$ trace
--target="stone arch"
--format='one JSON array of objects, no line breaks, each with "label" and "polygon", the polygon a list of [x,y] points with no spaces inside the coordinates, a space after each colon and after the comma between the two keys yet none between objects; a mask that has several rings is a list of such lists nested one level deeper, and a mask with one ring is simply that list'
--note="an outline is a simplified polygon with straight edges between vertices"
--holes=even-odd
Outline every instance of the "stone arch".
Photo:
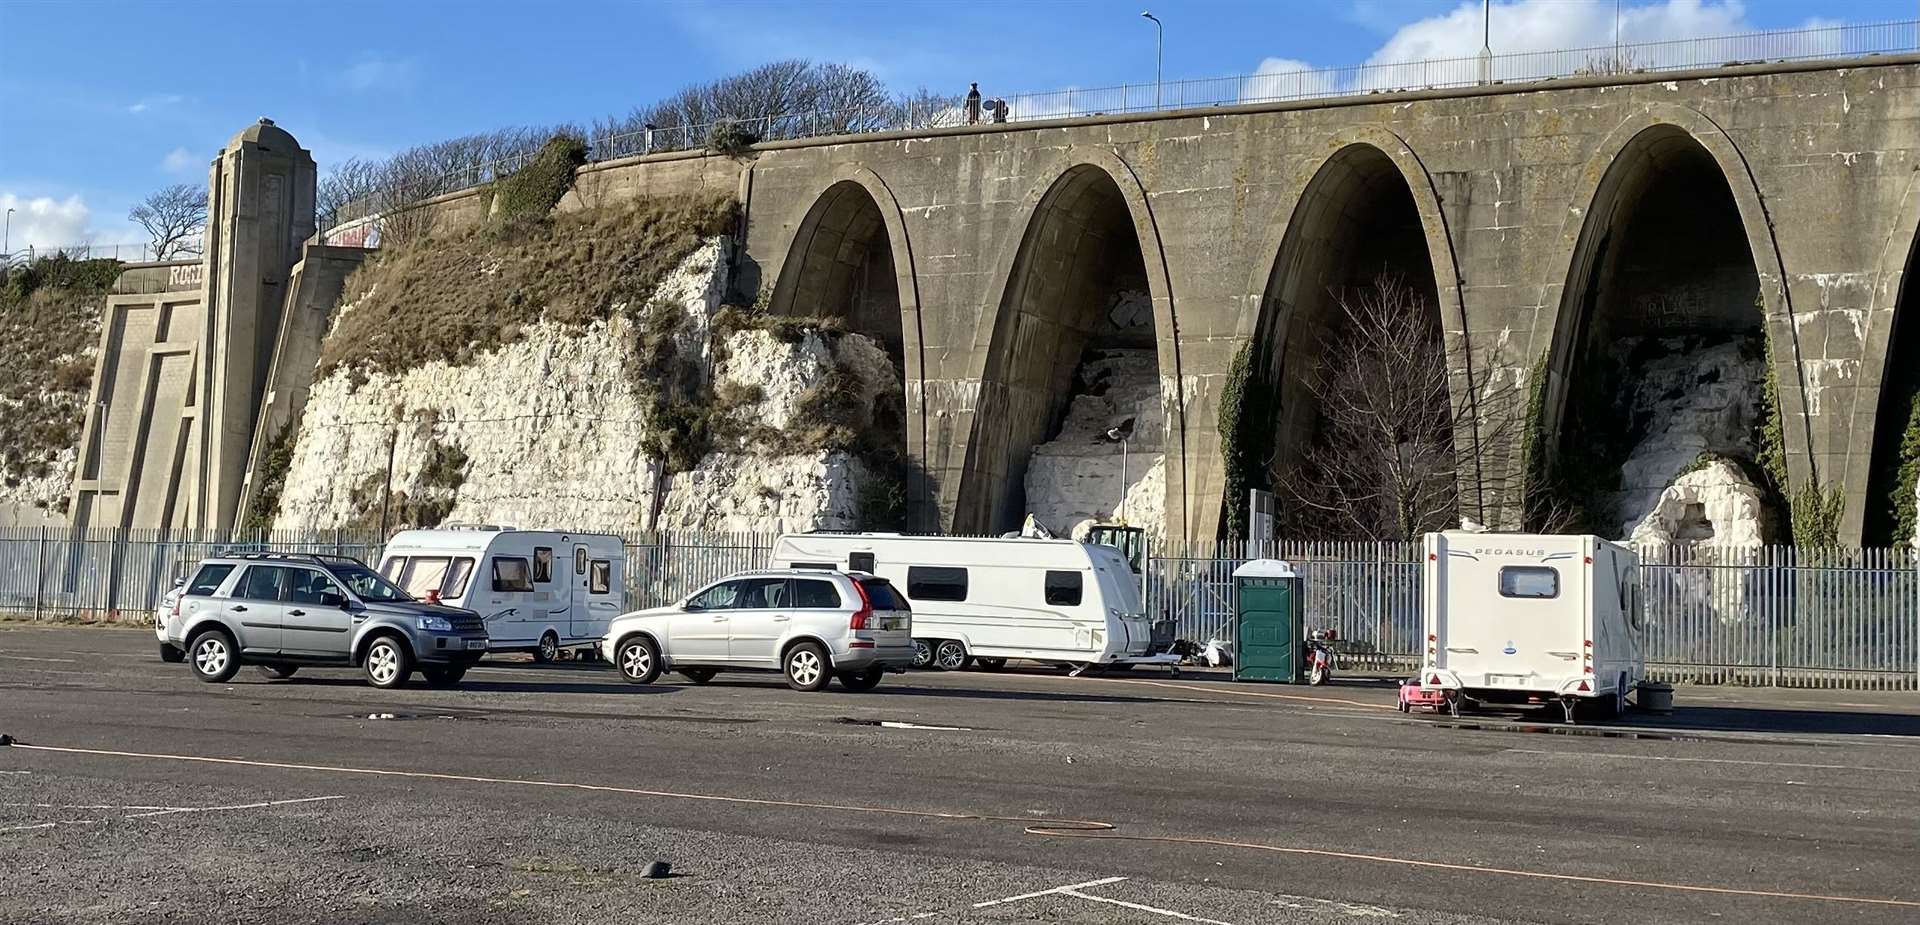
[{"label": "stone arch", "polygon": [[[952,519],[955,531],[1001,530],[1016,525],[1029,453],[1059,424],[1073,370],[1086,343],[1083,303],[1077,310],[1082,317],[1045,309],[1051,295],[1084,300],[1086,292],[1059,291],[1085,281],[1039,271],[1048,267],[1086,270],[1089,255],[1079,250],[1083,239],[1126,238],[1120,231],[1131,231],[1131,249],[1136,253],[1151,307],[1152,343],[1165,422],[1165,529],[1168,536],[1183,536],[1188,522],[1186,479],[1184,399],[1171,283],[1156,220],[1138,175],[1114,152],[1104,148],[1075,146],[1065,151],[1065,167],[1026,193],[1011,225],[1022,233],[1002,246],[992,272],[986,316],[993,321],[977,331],[968,375],[980,384]],[[1098,213],[1102,227],[1089,230],[1088,221]],[[1092,234],[1069,235],[1069,227]]]},{"label": "stone arch", "polygon": [[[1847,484],[1866,486],[1864,504],[1849,503],[1844,533],[1860,535],[1868,545],[1908,545],[1914,537],[1894,536],[1894,513],[1886,502],[1900,487],[1896,485],[1901,440],[1914,398],[1920,394],[1920,364],[1895,362],[1920,355],[1920,172],[1909,175],[1895,223],[1889,228],[1876,262],[1874,286],[1867,309],[1862,381],[1878,384],[1871,447],[1866,453],[1856,452],[1857,441],[1845,441]],[[1860,421],[1860,388],[1851,389],[1849,421]],[[1907,485],[1903,490],[1910,495],[1915,486]]]},{"label": "stone arch", "polygon": [[[1371,254],[1369,222],[1378,223],[1387,212],[1412,223],[1401,228],[1398,258],[1403,262],[1418,252],[1413,283],[1434,309],[1434,323],[1439,327],[1452,389],[1465,397],[1475,393],[1461,283],[1447,220],[1431,175],[1402,137],[1376,126],[1340,131],[1328,139],[1326,157],[1301,166],[1290,185],[1299,192],[1279,210],[1286,217],[1275,225],[1259,253],[1273,255],[1271,261],[1255,264],[1247,285],[1248,311],[1243,311],[1240,332],[1253,352],[1254,368],[1247,390],[1274,396],[1280,416],[1275,422],[1246,421],[1239,434],[1259,445],[1250,452],[1257,457],[1294,452],[1310,437],[1317,417],[1301,366],[1333,325],[1334,292],[1388,268],[1384,251]],[[1470,421],[1455,423],[1454,442],[1475,467],[1481,455],[1468,449],[1479,434]],[[1475,471],[1464,474],[1475,487],[1483,482]],[[1236,496],[1221,499],[1230,507],[1244,502]],[[1230,477],[1229,488],[1237,496],[1241,487]],[[1481,504],[1477,495],[1461,504]]]},{"label": "stone arch", "polygon": [[803,201],[804,209],[788,224],[795,229],[770,297],[769,311],[784,315],[824,315],[844,318],[851,329],[876,338],[885,347],[902,384],[907,527],[928,531],[938,526],[938,514],[926,466],[927,444],[920,298],[911,243],[902,211],[889,186],[868,167],[850,166],[833,171],[816,194]]},{"label": "stone arch", "polygon": [[[1549,289],[1548,300],[1557,303],[1552,335],[1542,367],[1546,378],[1539,391],[1538,438],[1528,442],[1546,457],[1527,461],[1530,476],[1551,471],[1568,436],[1570,402],[1595,335],[1596,318],[1605,325],[1620,324],[1634,336],[1649,337],[1654,330],[1735,332],[1749,328],[1770,343],[1791,482],[1812,478],[1803,385],[1789,297],[1769,218],[1745,158],[1729,136],[1705,114],[1674,104],[1651,104],[1623,122],[1603,140],[1583,169],[1564,224],[1557,265],[1567,268],[1556,293]],[[1598,291],[1603,277],[1611,284],[1634,241],[1630,226],[1648,208],[1671,207],[1680,196],[1696,197],[1709,208],[1722,210],[1717,220],[1737,225],[1736,237],[1726,239],[1727,256],[1740,255],[1734,265],[1751,273],[1752,293],[1742,306],[1724,298],[1719,306],[1649,306],[1661,319],[1613,318],[1618,311],[1595,302],[1619,297]],[[1690,172],[1703,184],[1662,190]]]}]

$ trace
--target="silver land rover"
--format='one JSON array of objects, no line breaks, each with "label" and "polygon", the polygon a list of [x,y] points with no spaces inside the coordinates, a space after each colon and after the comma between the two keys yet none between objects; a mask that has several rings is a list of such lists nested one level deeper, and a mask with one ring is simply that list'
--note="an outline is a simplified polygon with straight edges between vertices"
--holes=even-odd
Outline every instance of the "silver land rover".
[{"label": "silver land rover", "polygon": [[285,679],[304,666],[357,666],[363,669],[370,684],[383,688],[400,687],[417,668],[431,686],[455,685],[488,648],[484,619],[474,612],[416,600],[358,560],[349,557],[284,553],[254,553],[206,559],[170,593],[158,616],[157,633],[162,661],[186,661],[201,680],[212,683],[228,682],[243,664],[255,665],[270,678]]}]

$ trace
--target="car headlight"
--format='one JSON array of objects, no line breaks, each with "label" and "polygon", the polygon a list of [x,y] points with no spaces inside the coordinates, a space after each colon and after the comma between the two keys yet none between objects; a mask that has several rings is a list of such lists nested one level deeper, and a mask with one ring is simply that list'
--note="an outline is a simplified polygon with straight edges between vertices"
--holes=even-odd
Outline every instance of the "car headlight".
[{"label": "car headlight", "polygon": [[449,632],[453,631],[453,626],[447,618],[439,616],[420,616],[417,621],[418,628],[424,631]]}]

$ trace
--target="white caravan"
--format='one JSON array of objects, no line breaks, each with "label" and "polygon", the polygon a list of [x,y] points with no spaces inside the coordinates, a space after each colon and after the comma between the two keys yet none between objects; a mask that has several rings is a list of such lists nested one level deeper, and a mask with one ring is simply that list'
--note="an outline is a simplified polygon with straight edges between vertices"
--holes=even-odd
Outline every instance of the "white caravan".
[{"label": "white caravan", "polygon": [[1643,608],[1637,554],[1624,546],[1589,535],[1537,535],[1448,532],[1425,536],[1424,624],[1426,638],[1422,688],[1443,690],[1453,713],[1475,703],[1522,705],[1561,704],[1568,723],[1581,703],[1593,703],[1612,713],[1625,710],[1629,693],[1644,679]]},{"label": "white caravan", "polygon": [[610,620],[623,611],[626,553],[622,539],[613,535],[524,530],[485,525],[449,525],[438,529],[408,530],[394,535],[385,549],[380,571],[415,597],[475,611],[485,618],[491,651],[530,651],[538,661],[553,661],[562,650],[593,646],[605,633]]},{"label": "white caravan", "polygon": [[818,533],[780,536],[775,545],[771,564],[777,568],[820,568],[871,573],[888,579],[896,590],[904,591],[912,608],[916,664],[954,671],[975,660],[988,669],[1002,667],[1008,659],[1029,659],[1084,667],[1150,661],[1151,625],[1144,611],[1137,579],[1122,554],[1110,547],[1064,540],[921,537],[874,533],[848,534]]}]

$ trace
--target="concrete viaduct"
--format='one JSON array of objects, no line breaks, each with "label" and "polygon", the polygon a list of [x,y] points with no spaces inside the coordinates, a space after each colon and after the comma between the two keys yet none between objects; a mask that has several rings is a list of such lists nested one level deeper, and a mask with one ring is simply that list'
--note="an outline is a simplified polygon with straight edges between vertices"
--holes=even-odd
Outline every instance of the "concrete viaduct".
[{"label": "concrete viaduct", "polygon": [[[1221,393],[1237,353],[1252,343],[1280,382],[1280,439],[1303,426],[1288,366],[1312,352],[1336,286],[1391,268],[1431,288],[1459,406],[1499,385],[1534,391],[1533,375],[1546,374],[1537,417],[1549,451],[1578,452],[1557,438],[1583,356],[1599,338],[1701,330],[1764,330],[1779,393],[1790,483],[1845,494],[1843,538],[1858,542],[1886,496],[1882,461],[1905,421],[1902,356],[1917,364],[1895,330],[1920,210],[1920,57],[1568,79],[1458,91],[1378,94],[1331,100],[817,139],[762,145],[745,157],[674,152],[583,167],[570,205],[689,190],[733,190],[743,204],[742,295],[769,288],[778,311],[840,306],[894,348],[905,373],[917,525],[965,532],[1017,524],[1026,456],[1061,413],[1066,381],[1093,332],[1100,301],[1121,279],[1148,292],[1168,428],[1167,533],[1209,539],[1220,529],[1225,481],[1220,434]],[[1480,449],[1471,467],[1517,471],[1522,428],[1505,427],[1482,411],[1479,435],[1502,446]],[[431,201],[436,223],[474,221],[484,200],[472,190]],[[1462,498],[1471,516],[1511,525],[1519,516],[1512,495]]]}]

